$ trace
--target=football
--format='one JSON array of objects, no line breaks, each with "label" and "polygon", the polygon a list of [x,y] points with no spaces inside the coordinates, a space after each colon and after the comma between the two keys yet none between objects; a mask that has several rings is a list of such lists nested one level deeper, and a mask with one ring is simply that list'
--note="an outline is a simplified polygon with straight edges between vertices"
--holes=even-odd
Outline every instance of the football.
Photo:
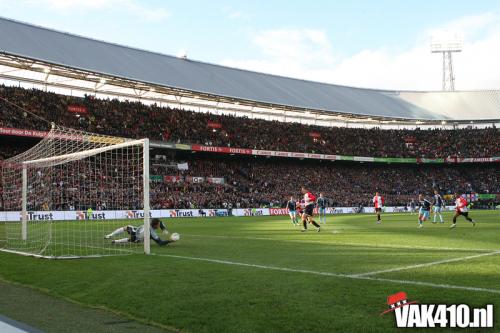
[{"label": "football", "polygon": [[171,237],[170,235],[170,240],[173,241],[178,241],[180,239],[180,235],[177,233],[172,233]]}]

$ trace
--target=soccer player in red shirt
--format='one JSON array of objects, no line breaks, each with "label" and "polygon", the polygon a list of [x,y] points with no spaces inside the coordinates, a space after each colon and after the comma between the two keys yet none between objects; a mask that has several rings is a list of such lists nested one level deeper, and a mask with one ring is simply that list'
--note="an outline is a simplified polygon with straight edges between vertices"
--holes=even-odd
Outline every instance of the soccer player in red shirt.
[{"label": "soccer player in red shirt", "polygon": [[296,206],[297,208],[297,212],[298,216],[302,217],[303,211],[305,206],[304,205],[304,201],[303,199],[299,201],[297,201]]},{"label": "soccer player in red shirt", "polygon": [[380,224],[381,222],[381,216],[382,208],[384,204],[384,199],[380,194],[379,196],[379,192],[376,192],[375,195],[372,200],[373,204],[374,204],[375,212],[377,216],[377,224]]},{"label": "soccer player in red shirt", "polygon": [[455,228],[456,226],[456,222],[457,218],[461,215],[465,217],[465,219],[472,223],[474,227],[475,225],[475,221],[469,217],[467,205],[468,205],[467,201],[461,196],[457,193],[455,193],[455,199],[456,197],[455,204],[455,214],[453,217],[453,224],[449,227],[451,228]]},{"label": "soccer player in red shirt", "polygon": [[303,230],[301,231],[307,231],[307,222],[311,223],[312,224],[317,228],[317,232],[320,232],[320,226],[313,220],[315,201],[316,203],[316,197],[309,191],[304,187],[303,186],[301,190],[304,195],[304,203],[305,207],[302,216],[303,226]]}]

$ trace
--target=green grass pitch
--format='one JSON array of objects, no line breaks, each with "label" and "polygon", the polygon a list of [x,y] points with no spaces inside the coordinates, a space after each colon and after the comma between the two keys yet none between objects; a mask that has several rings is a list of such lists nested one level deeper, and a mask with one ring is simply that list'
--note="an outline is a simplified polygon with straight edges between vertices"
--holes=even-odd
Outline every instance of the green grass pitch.
[{"label": "green grass pitch", "polygon": [[[382,225],[376,225],[374,215],[331,215],[319,234],[312,229],[302,234],[299,227],[293,227],[287,217],[267,217],[176,219],[166,219],[169,231],[182,234],[179,242],[167,247],[152,246],[153,256],[138,254],[82,260],[45,260],[0,252],[0,279],[34,287],[56,297],[61,297],[95,307],[103,307],[172,331],[203,332],[396,332],[394,315],[379,316],[387,308],[386,297],[395,292],[406,291],[410,299],[425,303],[453,304],[466,303],[472,306],[495,304],[495,329],[500,331],[500,211],[472,211],[470,215],[478,221],[476,228],[460,217],[457,229],[450,230],[451,213],[445,213],[445,225],[426,222],[423,229],[417,229],[416,215],[402,214],[384,214]],[[109,223],[110,232],[117,225],[130,224],[129,220]]]}]

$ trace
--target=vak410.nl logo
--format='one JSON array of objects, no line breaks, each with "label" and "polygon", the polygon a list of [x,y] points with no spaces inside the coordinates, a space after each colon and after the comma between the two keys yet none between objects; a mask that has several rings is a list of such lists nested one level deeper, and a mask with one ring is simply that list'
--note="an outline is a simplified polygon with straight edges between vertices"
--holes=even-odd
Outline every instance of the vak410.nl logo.
[{"label": "vak410.nl logo", "polygon": [[406,292],[398,292],[398,293],[388,296],[387,301],[388,309],[380,314],[394,313],[397,327],[400,328],[431,328],[435,327],[450,328],[493,328],[493,305],[489,304],[482,308],[472,308],[465,304],[445,305],[447,304],[420,304],[416,301],[408,300]]}]

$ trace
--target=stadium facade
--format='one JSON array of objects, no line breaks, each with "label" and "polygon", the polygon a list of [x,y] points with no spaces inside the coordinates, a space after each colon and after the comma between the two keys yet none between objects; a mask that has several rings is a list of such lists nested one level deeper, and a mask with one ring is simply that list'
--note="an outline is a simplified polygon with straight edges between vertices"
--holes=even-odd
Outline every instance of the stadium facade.
[{"label": "stadium facade", "polygon": [[[143,219],[144,233],[149,234],[149,217],[165,217],[286,215],[282,200],[297,191],[296,176],[307,175],[303,185],[338,201],[331,201],[326,214],[373,212],[369,199],[375,190],[384,191],[390,204],[386,212],[406,212],[417,191],[439,188],[450,195],[459,189],[471,201],[485,201],[484,206],[498,203],[498,130],[490,125],[500,123],[500,91],[426,92],[365,89],[295,79],[214,65],[113,44],[0,18],[0,83],[46,89],[62,95],[13,87],[0,87],[2,114],[0,135],[6,137],[3,156],[14,156],[1,163],[3,188],[0,221],[22,221],[21,225],[7,222],[5,244],[9,251],[46,257],[73,257],[117,254],[116,248],[102,237],[110,231],[91,229],[90,237],[79,237],[80,233],[52,232],[52,220],[83,221],[82,225],[101,219]],[[80,114],[107,109],[103,105],[87,109],[82,98],[70,98],[60,95],[83,96],[91,105],[109,97],[157,104],[151,108],[136,102],[136,109],[115,105],[105,115],[93,114],[102,120],[112,113],[118,117],[82,133],[74,128],[89,126]],[[385,131],[334,127],[427,128],[470,127],[471,123],[485,129],[464,129],[436,131],[433,144],[414,151],[419,131]],[[332,126],[328,128],[238,118],[235,125],[212,115],[189,113],[187,109],[282,121],[297,121],[309,125]],[[277,128],[282,125],[303,129],[307,136],[295,145],[287,140],[275,145]],[[167,129],[153,126],[163,122],[177,128],[182,124],[201,135],[191,137],[189,130],[176,137]],[[33,108],[37,120],[64,122],[48,132],[38,122],[26,119]],[[261,140],[265,134],[271,134],[263,144],[244,140],[231,142],[236,130],[242,132],[252,129],[241,136]],[[377,149],[347,151],[340,148],[349,144]],[[437,154],[427,152],[440,149],[434,143],[444,140],[449,147]],[[396,149],[408,148],[408,156],[384,145],[393,143],[397,139]],[[463,136],[436,136],[440,133],[467,133]],[[228,139],[210,141],[215,132]],[[322,149],[335,141],[339,149]],[[149,240],[144,238],[144,252],[149,253]],[[342,132],[355,133],[342,142]],[[20,155],[20,147],[35,145]],[[96,134],[102,129],[108,131],[105,138]],[[262,127],[259,137],[253,129]],[[275,177],[278,169],[285,177]],[[371,140],[371,136],[381,136],[380,140]],[[211,132],[197,131],[209,127]],[[174,117],[169,120],[158,115]]]},{"label": "stadium facade", "polygon": [[143,102],[224,114],[230,114],[283,121],[296,121],[325,126],[379,126],[383,128],[453,126],[487,126],[500,123],[500,90],[480,91],[431,92],[366,89],[308,81],[248,71],[174,57],[61,32],[0,17],[0,79],[3,83],[46,88],[59,93],[72,95],[93,94],[97,96],[139,100]]}]

